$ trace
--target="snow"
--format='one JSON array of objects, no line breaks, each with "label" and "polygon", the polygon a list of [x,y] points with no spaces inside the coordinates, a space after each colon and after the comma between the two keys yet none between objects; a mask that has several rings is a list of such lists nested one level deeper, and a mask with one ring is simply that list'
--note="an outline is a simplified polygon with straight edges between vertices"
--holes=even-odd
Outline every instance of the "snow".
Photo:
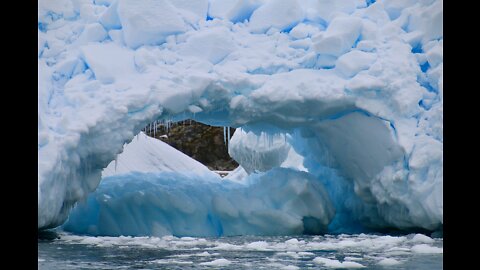
[{"label": "snow", "polygon": [[362,28],[362,20],[356,17],[351,17],[341,16],[335,18],[328,26],[325,32],[318,35],[313,38],[315,51],[320,54],[325,54],[335,56],[339,56],[349,51],[359,36],[361,32]]},{"label": "snow", "polygon": [[168,0],[119,0],[117,11],[123,30],[125,43],[129,47],[135,49],[142,45],[154,45],[163,43],[168,35],[183,32],[187,30],[187,26],[175,7]]},{"label": "snow", "polygon": [[116,160],[111,162],[102,172],[102,178],[116,175],[120,175],[131,172],[153,173],[161,171],[165,172],[194,173],[200,175],[205,175],[208,177],[213,178],[217,175],[211,171],[205,166],[199,162],[191,158],[160,140],[152,138],[141,132],[133,139],[131,143],[125,145],[122,153],[117,156]]},{"label": "snow", "polygon": [[85,28],[76,41],[79,45],[83,45],[88,43],[89,42],[97,42],[105,40],[108,34],[102,25],[98,23],[93,23],[85,26]]},{"label": "snow", "polygon": [[115,0],[101,16],[100,15],[99,21],[105,28],[110,30],[113,29],[118,29],[122,28],[122,25],[117,11],[118,7],[119,0]]},{"label": "snow", "polygon": [[135,66],[133,54],[132,52],[122,47],[112,43],[110,43],[105,45],[93,44],[86,45],[81,47],[81,51],[85,62],[93,72],[95,78],[101,82],[106,84],[115,82],[115,80],[120,80],[124,77],[135,72]]},{"label": "snow", "polygon": [[[235,134],[230,142],[231,154],[241,161],[235,183],[249,189],[247,178],[273,175],[281,167],[296,177],[299,171],[304,179],[320,183],[327,194],[313,209],[332,208],[335,213],[327,227],[328,232],[356,232],[383,228],[441,230],[443,223],[443,1],[377,1],[368,5],[363,1],[350,0],[294,1],[194,1],[148,0],[90,1],[38,1],[38,229],[57,227],[66,221],[73,206],[97,189],[102,178],[102,171],[147,124],[157,120],[173,122],[191,118],[210,125],[239,128],[253,134],[241,139]],[[235,213],[231,208],[224,207],[225,215]],[[116,167],[121,171],[123,166],[121,156]],[[135,177],[141,178],[146,173],[136,172]],[[161,225],[155,225],[158,232],[163,231]],[[189,180],[202,178],[198,174]]]},{"label": "snow", "polygon": [[313,25],[302,23],[300,23],[293,27],[289,33],[290,36],[296,39],[304,39],[308,37],[312,37],[315,34],[319,32],[320,28]]},{"label": "snow", "polygon": [[376,59],[376,55],[372,53],[369,53],[356,50],[351,51],[351,52],[344,54],[340,57],[338,59],[336,63],[336,70],[346,77],[352,77],[358,73],[363,70],[367,70]]},{"label": "snow", "polygon": [[266,1],[262,0],[211,0],[209,8],[209,17],[214,18],[226,19],[233,22],[242,22],[245,20],[249,19],[253,11]]},{"label": "snow", "polygon": [[257,33],[264,33],[273,27],[281,31],[286,30],[294,26],[304,18],[304,13],[298,0],[286,0],[282,1],[268,1],[263,5],[254,11],[251,16],[249,25],[252,32]]},{"label": "snow", "polygon": [[194,35],[190,36],[184,44],[180,45],[179,49],[179,53],[183,55],[188,56],[197,57],[208,61],[212,63],[212,64],[216,64],[222,60],[235,49],[236,44],[234,43],[229,30],[226,28],[222,28],[218,27],[220,28],[209,29]]}]

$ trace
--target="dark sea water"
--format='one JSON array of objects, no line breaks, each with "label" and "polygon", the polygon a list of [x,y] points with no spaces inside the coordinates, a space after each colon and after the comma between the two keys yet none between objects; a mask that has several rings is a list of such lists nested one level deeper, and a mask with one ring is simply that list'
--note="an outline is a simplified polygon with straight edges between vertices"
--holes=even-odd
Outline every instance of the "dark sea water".
[{"label": "dark sea water", "polygon": [[433,239],[421,234],[412,234],[401,236],[378,235],[368,234],[345,235],[303,236],[251,236],[212,238],[172,237],[94,237],[73,235],[61,232],[56,236],[38,238],[38,269],[45,269],[337,269],[341,268],[388,269],[443,269],[443,239]]}]

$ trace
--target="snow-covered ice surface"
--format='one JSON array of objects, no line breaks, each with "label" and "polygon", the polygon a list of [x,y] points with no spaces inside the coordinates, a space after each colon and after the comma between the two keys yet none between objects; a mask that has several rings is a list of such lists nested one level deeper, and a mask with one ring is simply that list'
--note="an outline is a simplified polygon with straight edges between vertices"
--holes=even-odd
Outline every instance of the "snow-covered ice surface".
[{"label": "snow-covered ice surface", "polygon": [[[39,242],[39,254],[38,265],[39,269],[193,269],[351,269],[359,268],[368,269],[415,269],[420,270],[443,269],[443,239],[432,239],[425,235],[415,234],[400,236],[376,235],[369,234],[308,236],[250,236],[211,238],[179,237],[168,236],[160,237],[100,237],[82,236],[60,233],[60,238],[51,242]],[[418,252],[418,244],[427,247],[422,249],[429,252]]]},{"label": "snow-covered ice surface", "polygon": [[209,170],[206,166],[186,155],[160,140],[152,138],[141,132],[128,144],[124,146],[123,152],[102,171],[102,178],[133,172],[149,173],[160,172],[173,172],[194,174],[200,177],[204,176],[208,178],[214,178],[219,175]]},{"label": "snow-covered ice surface", "polygon": [[[328,227],[329,232],[350,232],[385,228],[438,230],[443,225],[443,0],[406,1],[312,0],[196,1],[194,5],[178,0],[115,0],[109,1],[39,0],[38,21],[38,229],[55,227],[65,222],[73,206],[97,188],[103,171],[144,126],[157,120],[174,121],[190,118],[212,125],[238,127],[250,134],[244,149],[232,139],[231,155],[244,162],[246,171],[265,173],[277,166],[300,171],[321,184],[328,195],[317,208],[323,209],[329,200],[336,212]],[[271,147],[258,147],[254,162],[245,162],[266,133]],[[272,153],[282,154],[278,159],[270,159]],[[416,251],[429,251],[425,246],[419,246]],[[323,260],[324,264],[337,263]]]}]

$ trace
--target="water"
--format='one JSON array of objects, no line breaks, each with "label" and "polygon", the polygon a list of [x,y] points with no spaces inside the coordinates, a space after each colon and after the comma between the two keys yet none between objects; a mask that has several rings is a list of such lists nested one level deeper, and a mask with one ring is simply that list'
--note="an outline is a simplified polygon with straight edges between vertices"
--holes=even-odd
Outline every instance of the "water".
[{"label": "water", "polygon": [[443,239],[432,239],[419,233],[401,236],[375,235],[369,234],[310,236],[246,236],[215,238],[165,237],[93,237],[73,235],[61,232],[58,239],[43,239],[38,241],[38,269],[213,269],[330,269],[350,267],[362,267],[366,269],[443,269]]}]

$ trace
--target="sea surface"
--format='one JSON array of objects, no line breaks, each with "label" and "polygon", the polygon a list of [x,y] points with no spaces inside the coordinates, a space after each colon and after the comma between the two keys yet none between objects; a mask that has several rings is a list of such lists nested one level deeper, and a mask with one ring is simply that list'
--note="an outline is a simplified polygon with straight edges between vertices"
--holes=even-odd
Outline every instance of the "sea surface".
[{"label": "sea surface", "polygon": [[397,236],[371,234],[307,236],[246,236],[211,238],[175,237],[171,236],[159,237],[95,237],[74,235],[62,232],[38,239],[38,269],[208,269],[337,269],[341,268],[390,269],[443,269],[443,238],[431,238],[422,234],[413,234]]}]

